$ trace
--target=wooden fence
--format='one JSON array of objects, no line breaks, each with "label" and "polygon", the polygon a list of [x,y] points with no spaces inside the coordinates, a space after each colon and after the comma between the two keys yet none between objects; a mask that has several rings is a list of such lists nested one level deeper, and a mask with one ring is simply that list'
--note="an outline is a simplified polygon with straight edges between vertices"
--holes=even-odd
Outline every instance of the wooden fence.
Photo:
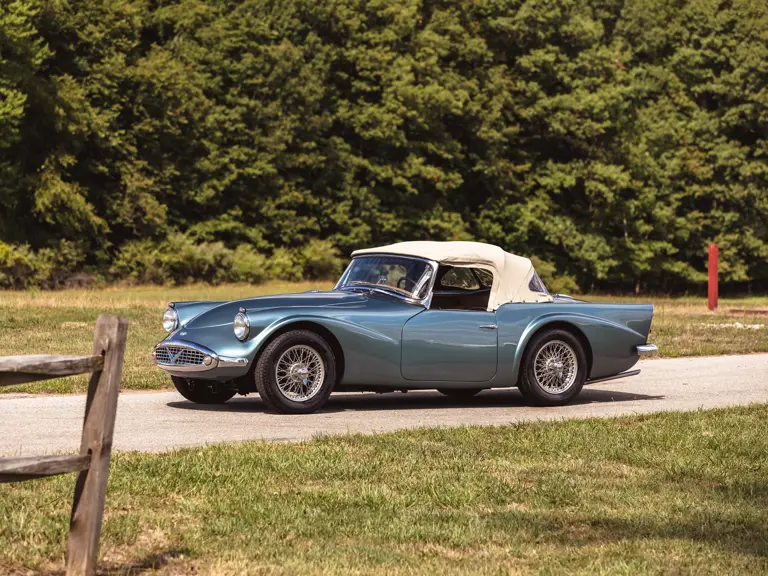
[{"label": "wooden fence", "polygon": [[95,571],[110,462],[112,442],[128,325],[127,320],[117,316],[99,315],[95,330],[92,356],[22,356],[0,357],[0,387],[92,372],[88,387],[80,450],[78,455],[64,455],[0,458],[0,482],[16,482],[78,471],[73,500],[67,549],[66,575],[92,575]]}]

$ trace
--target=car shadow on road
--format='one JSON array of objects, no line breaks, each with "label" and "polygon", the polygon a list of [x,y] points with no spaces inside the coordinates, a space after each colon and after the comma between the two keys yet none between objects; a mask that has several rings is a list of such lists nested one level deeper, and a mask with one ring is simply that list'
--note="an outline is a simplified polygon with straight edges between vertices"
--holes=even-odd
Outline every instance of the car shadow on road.
[{"label": "car shadow on road", "polygon": [[[328,413],[348,411],[375,411],[460,408],[469,410],[478,409],[521,407],[532,408],[523,399],[518,390],[486,390],[473,397],[458,399],[448,397],[434,391],[391,392],[379,394],[375,393],[340,393],[332,395],[326,405],[317,413]],[[174,401],[167,404],[171,408],[220,412],[272,412],[256,394],[245,398],[234,399],[224,404],[212,405],[197,404],[186,401]],[[597,404],[636,401],[663,400],[663,395],[648,395],[626,392],[585,388],[571,405]],[[547,411],[547,406],[539,408]]]}]

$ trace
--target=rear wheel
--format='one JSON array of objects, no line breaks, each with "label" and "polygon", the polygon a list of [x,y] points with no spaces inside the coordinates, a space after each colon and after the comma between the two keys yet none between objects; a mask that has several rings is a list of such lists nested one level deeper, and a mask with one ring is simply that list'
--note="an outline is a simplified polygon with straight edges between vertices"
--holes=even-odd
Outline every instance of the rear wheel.
[{"label": "rear wheel", "polygon": [[185,398],[195,403],[204,404],[220,404],[226,402],[235,395],[235,391],[223,388],[221,384],[217,382],[172,376],[172,380],[178,392]]},{"label": "rear wheel", "polygon": [[294,330],[279,336],[267,346],[258,361],[255,370],[256,385],[261,398],[276,410],[285,413],[310,413],[322,407],[326,402],[336,381],[335,359],[331,348],[323,338],[314,332],[303,330]]},{"label": "rear wheel", "polygon": [[467,398],[472,397],[479,393],[483,389],[475,388],[440,388],[436,390],[446,396],[454,398]]},{"label": "rear wheel", "polygon": [[535,336],[526,350],[519,386],[521,393],[527,401],[538,405],[553,406],[567,404],[579,394],[586,379],[587,364],[586,355],[580,342],[572,333],[561,329],[544,330]]}]

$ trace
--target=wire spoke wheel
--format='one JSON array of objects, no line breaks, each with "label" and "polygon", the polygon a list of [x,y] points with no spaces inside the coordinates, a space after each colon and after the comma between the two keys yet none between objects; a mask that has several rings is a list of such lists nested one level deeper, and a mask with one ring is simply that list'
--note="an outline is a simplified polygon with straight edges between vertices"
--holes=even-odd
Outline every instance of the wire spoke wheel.
[{"label": "wire spoke wheel", "polygon": [[300,344],[286,349],[280,356],[275,365],[275,380],[279,390],[286,398],[295,402],[306,402],[318,394],[322,387],[326,375],[325,364],[320,354],[311,346]]},{"label": "wire spoke wheel", "polygon": [[535,356],[534,363],[534,375],[538,384],[545,392],[555,395],[562,394],[571,388],[576,381],[578,370],[578,361],[576,353],[570,345],[560,340],[553,340],[543,345]]}]

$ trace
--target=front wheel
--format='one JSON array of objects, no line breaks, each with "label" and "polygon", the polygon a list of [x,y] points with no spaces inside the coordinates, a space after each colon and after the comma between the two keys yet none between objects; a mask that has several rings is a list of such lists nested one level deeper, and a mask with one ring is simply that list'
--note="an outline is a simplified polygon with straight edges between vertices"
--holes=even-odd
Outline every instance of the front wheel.
[{"label": "front wheel", "polygon": [[172,380],[177,390],[184,398],[195,403],[202,404],[220,404],[226,402],[235,395],[234,391],[221,388],[220,384],[214,381],[198,380],[172,376]]},{"label": "front wheel", "polygon": [[520,391],[525,399],[535,405],[554,406],[566,404],[575,398],[580,392],[586,379],[587,367],[586,355],[580,342],[572,333],[559,329],[544,330],[535,336],[526,350],[519,386]]},{"label": "front wheel", "polygon": [[314,332],[303,330],[293,330],[279,336],[269,344],[259,358],[255,371],[256,385],[261,398],[279,412],[288,413],[310,413],[322,407],[326,402],[336,382],[335,360],[332,349],[323,338]]}]

